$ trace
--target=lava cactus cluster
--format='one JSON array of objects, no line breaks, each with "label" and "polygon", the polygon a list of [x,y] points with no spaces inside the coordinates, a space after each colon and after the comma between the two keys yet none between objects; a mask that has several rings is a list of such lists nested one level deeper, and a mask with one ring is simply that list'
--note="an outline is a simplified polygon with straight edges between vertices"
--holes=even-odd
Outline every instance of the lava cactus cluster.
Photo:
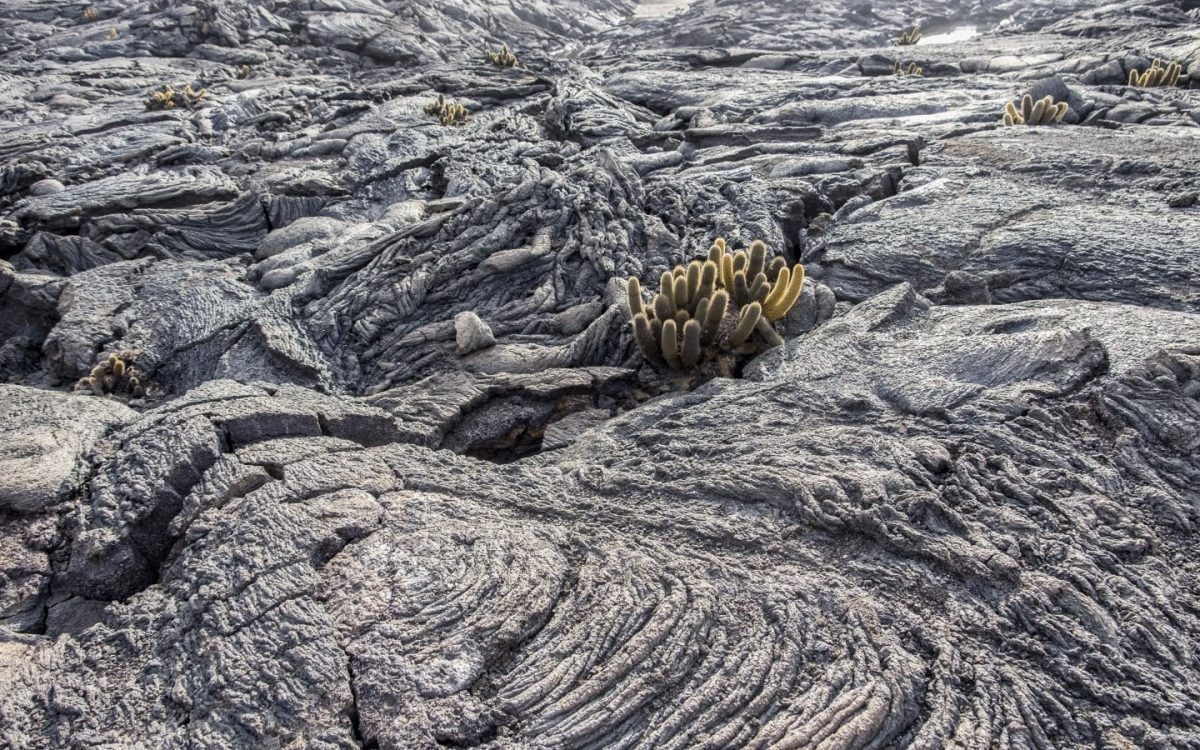
[{"label": "lava cactus cluster", "polygon": [[707,257],[662,273],[659,289],[648,304],[644,301],[639,280],[632,276],[627,283],[628,302],[635,338],[643,354],[652,361],[683,372],[712,366],[718,375],[730,376],[738,360],[783,343],[779,322],[795,304],[802,290],[805,273],[801,263],[789,268],[785,259],[779,255],[767,262],[767,244],[756,239],[747,250],[730,252],[724,239],[718,238],[709,249]]}]

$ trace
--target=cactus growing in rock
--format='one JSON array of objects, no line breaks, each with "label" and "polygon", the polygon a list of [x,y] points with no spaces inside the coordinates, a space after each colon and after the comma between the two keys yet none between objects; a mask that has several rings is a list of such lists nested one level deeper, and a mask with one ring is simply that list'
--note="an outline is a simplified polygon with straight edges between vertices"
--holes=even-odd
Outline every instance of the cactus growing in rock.
[{"label": "cactus growing in rock", "polygon": [[779,345],[784,340],[774,326],[794,305],[803,287],[804,269],[800,263],[790,269],[784,257],[775,257],[768,264],[766,243],[756,239],[747,250],[730,253],[723,238],[718,238],[711,246],[706,257],[661,273],[659,290],[647,305],[642,296],[641,282],[633,276],[627,282],[627,303],[637,344],[647,359],[665,364],[673,369],[687,371],[714,360],[723,375],[732,372],[732,359]]},{"label": "cactus growing in rock", "polygon": [[911,62],[906,69],[898,59],[895,64],[894,73],[897,77],[914,76],[923,76],[923,68],[915,62]]},{"label": "cactus growing in rock", "polygon": [[179,108],[193,108],[199,104],[207,94],[207,89],[203,88],[196,90],[189,83],[179,92],[169,85],[160,90],[155,92],[145,101],[145,105],[148,110],[169,110]]},{"label": "cactus growing in rock", "polygon": [[1129,74],[1128,85],[1141,88],[1160,87],[1176,87],[1182,74],[1182,66],[1176,62],[1172,62],[1164,67],[1158,58],[1153,60],[1151,66],[1144,71],[1131,70]]},{"label": "cactus growing in rock", "polygon": [[438,98],[425,106],[425,112],[438,118],[442,125],[447,126],[461,124],[466,121],[467,111],[464,106],[452,100],[446,99],[443,94],[439,94]]},{"label": "cactus growing in rock", "polygon": [[1052,96],[1048,95],[1035,102],[1030,95],[1026,94],[1022,97],[1019,108],[1014,102],[1007,103],[1002,119],[1004,126],[1033,125],[1043,125],[1059,123],[1069,110],[1069,105],[1065,102],[1055,102]]},{"label": "cactus growing in rock", "polygon": [[917,44],[921,37],[922,33],[919,24],[910,30],[901,33],[894,41],[897,46],[909,46]]},{"label": "cactus growing in rock", "polygon": [[144,398],[146,394],[145,382],[141,373],[134,368],[133,364],[137,356],[136,352],[127,350],[119,353],[110,354],[92,369],[89,374],[77,381],[74,387],[74,391],[89,392],[99,395],[115,394],[133,398]]},{"label": "cactus growing in rock", "polygon": [[494,52],[485,47],[485,55],[491,64],[500,67],[517,67],[518,60],[505,44],[500,51]]}]

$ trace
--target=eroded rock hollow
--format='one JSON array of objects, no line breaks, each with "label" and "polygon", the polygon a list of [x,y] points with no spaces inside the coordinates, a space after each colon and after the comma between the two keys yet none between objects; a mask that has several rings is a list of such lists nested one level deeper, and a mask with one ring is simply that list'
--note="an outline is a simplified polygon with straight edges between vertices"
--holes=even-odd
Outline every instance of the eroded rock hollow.
[{"label": "eroded rock hollow", "polygon": [[[1200,748],[1200,7],[1194,2],[835,2],[675,0],[193,0],[4,0],[0,18],[0,748],[963,748]],[[761,239],[782,267],[803,267],[799,296],[757,347],[700,376],[645,354],[632,328],[625,280],[637,277],[650,296],[721,236],[733,252]]]}]

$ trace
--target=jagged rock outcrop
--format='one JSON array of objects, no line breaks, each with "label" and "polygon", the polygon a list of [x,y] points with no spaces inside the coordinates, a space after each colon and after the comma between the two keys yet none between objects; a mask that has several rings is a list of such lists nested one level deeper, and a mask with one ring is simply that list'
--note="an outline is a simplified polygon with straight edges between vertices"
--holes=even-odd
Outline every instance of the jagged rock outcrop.
[{"label": "jagged rock outcrop", "polygon": [[[279,748],[1199,748],[1200,305],[1197,69],[1200,10],[1194,3],[973,2],[888,4],[753,2],[268,0],[70,4],[62,0],[11,0],[0,7],[0,551],[0,747]],[[778,329],[787,340],[714,380],[651,366],[638,350],[626,308],[626,278],[651,285],[719,237],[740,249],[760,238],[807,279]],[[123,351],[135,362],[144,393],[70,390],[98,362]],[[1061,124],[1005,129],[997,113],[1025,94],[1069,104]],[[1140,89],[1125,82],[1157,58],[1183,64],[1178,86]],[[149,111],[143,101],[163,86],[205,88],[194,107]],[[424,111],[441,94],[470,113],[450,128]],[[492,66],[483,49],[513,50],[517,66]],[[919,24],[922,40],[899,51],[890,40]],[[893,76],[900,55],[925,75]]]}]

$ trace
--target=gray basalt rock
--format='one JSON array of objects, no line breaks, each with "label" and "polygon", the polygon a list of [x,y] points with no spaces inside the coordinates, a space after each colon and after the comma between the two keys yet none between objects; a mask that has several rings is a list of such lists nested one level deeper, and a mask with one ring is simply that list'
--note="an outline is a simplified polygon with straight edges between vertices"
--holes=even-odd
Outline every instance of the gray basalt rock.
[{"label": "gray basalt rock", "polygon": [[[172,2],[72,5],[62,0],[0,2],[0,725],[0,748],[386,748],[1199,748],[1200,300],[1196,3],[866,3],[686,0]],[[632,335],[625,280],[656,290],[662,273],[702,255],[717,236],[739,250],[757,239],[807,273],[795,306],[777,323],[786,340],[707,381],[648,362]],[[147,388],[144,399],[71,386],[114,352],[127,352]],[[1002,108],[1026,93],[1069,103],[1061,125],[1003,127]],[[1156,58],[1184,64],[1180,86],[1140,90],[1124,83]],[[165,86],[206,90],[193,106],[150,111],[145,99]],[[425,110],[440,95],[467,107],[466,120],[446,126]],[[493,67],[482,52],[505,44],[520,64]],[[900,48],[891,40],[920,23],[923,42]],[[894,76],[895,63],[919,63],[923,76]]]},{"label": "gray basalt rock", "polygon": [[474,313],[469,311],[457,314],[454,319],[455,337],[458,355],[466,355],[494,345],[495,339],[490,327]]},{"label": "gray basalt rock", "polygon": [[89,479],[88,458],[92,449],[107,433],[137,419],[137,413],[113,401],[51,392],[12,385],[0,385],[0,548],[0,625],[24,631],[43,628],[51,589],[54,551],[64,543],[62,523]]}]

